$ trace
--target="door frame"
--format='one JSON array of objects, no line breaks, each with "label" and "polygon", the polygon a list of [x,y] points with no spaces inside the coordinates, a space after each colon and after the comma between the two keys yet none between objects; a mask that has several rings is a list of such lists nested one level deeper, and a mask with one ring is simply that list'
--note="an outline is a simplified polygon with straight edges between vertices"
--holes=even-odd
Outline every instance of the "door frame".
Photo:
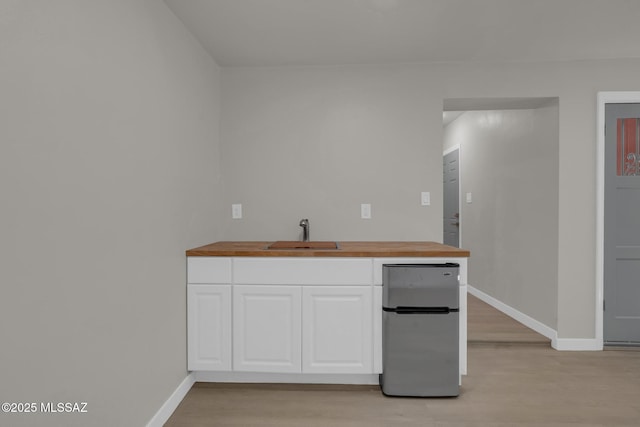
[{"label": "door frame", "polygon": [[596,167],[597,175],[596,250],[596,293],[595,316],[596,344],[599,350],[603,349],[604,345],[603,328],[604,330],[604,207],[605,185],[605,105],[609,103],[640,103],[640,91],[601,91],[597,93],[597,151],[596,155],[597,163]]},{"label": "door frame", "polygon": [[[458,150],[458,208],[459,216],[458,220],[459,224],[458,231],[458,246],[463,249],[462,216],[462,192],[462,175],[461,166],[462,156],[462,152],[460,144],[456,144],[443,151],[443,157],[452,152]],[[443,220],[444,218],[444,210],[443,212]],[[444,192],[442,197],[444,198]]]}]

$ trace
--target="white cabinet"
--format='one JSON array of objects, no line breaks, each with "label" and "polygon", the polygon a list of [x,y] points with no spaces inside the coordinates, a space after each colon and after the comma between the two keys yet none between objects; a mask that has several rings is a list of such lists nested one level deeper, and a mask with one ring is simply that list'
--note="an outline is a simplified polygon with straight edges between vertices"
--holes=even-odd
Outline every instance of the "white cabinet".
[{"label": "white cabinet", "polygon": [[297,373],[372,373],[372,329],[372,290],[370,286],[302,286],[236,285],[233,290],[233,367],[234,371]]},{"label": "white cabinet", "polygon": [[368,286],[307,286],[302,288],[302,334],[303,338],[302,361],[302,372],[307,373],[372,373],[373,359],[373,329],[372,288]]},{"label": "white cabinet", "polygon": [[297,373],[301,372],[301,287],[295,286],[235,285],[233,291],[233,367],[234,371]]},{"label": "white cabinet", "polygon": [[299,381],[377,381],[377,374],[382,372],[382,266],[386,263],[412,263],[457,262],[461,264],[460,337],[460,373],[466,372],[466,259],[427,258],[326,258],[188,257],[188,369],[201,374],[212,374],[207,381]]},{"label": "white cabinet", "polygon": [[187,304],[188,322],[188,370],[227,371],[231,369],[231,285],[201,285],[195,284],[188,286]]}]

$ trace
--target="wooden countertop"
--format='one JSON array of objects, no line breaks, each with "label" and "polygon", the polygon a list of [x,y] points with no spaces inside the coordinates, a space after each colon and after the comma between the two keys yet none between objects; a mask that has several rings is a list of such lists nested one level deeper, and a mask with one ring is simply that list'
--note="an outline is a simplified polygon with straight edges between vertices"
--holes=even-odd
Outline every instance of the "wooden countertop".
[{"label": "wooden countertop", "polygon": [[187,256],[216,256],[239,257],[377,257],[470,257],[470,251],[453,247],[434,242],[406,242],[394,241],[338,242],[339,249],[266,249],[273,242],[259,241],[221,241],[185,251]]}]

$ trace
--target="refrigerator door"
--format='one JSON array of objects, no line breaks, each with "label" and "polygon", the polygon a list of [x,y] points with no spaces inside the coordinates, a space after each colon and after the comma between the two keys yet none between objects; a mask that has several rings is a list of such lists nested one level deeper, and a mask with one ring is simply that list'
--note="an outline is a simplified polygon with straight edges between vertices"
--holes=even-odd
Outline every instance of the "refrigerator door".
[{"label": "refrigerator door", "polygon": [[383,372],[380,381],[383,394],[391,396],[414,396],[418,397],[459,396],[459,378],[458,325],[459,313],[437,314],[400,314],[392,312],[383,312]]},{"label": "refrigerator door", "polygon": [[453,309],[459,308],[459,264],[447,264],[391,264],[383,265],[383,307],[391,308],[404,307],[445,307]]}]

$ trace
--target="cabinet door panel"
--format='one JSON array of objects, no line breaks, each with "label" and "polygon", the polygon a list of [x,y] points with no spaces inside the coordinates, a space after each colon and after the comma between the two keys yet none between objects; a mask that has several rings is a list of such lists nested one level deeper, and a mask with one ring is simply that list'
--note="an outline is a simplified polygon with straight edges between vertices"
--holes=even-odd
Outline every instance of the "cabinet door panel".
[{"label": "cabinet door panel", "polygon": [[188,285],[188,370],[221,371],[231,370],[231,285]]},{"label": "cabinet door panel", "polygon": [[303,372],[310,373],[373,373],[373,352],[372,287],[329,286],[323,287],[303,287]]},{"label": "cabinet door panel", "polygon": [[234,370],[241,371],[266,372],[280,372],[285,373],[301,371],[301,288],[296,286],[268,286],[254,285],[241,286],[234,286],[234,337]]}]

